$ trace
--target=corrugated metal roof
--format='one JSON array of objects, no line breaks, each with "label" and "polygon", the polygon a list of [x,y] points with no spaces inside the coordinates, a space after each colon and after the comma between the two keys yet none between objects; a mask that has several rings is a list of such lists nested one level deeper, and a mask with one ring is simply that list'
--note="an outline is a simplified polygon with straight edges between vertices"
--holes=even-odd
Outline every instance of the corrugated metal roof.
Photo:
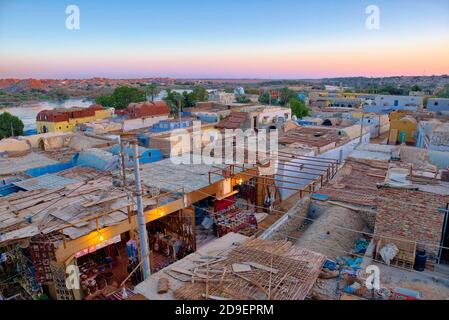
[{"label": "corrugated metal roof", "polygon": [[23,189],[28,191],[42,189],[56,189],[61,188],[69,184],[77,183],[81,182],[79,180],[75,179],[68,178],[52,174],[46,174],[41,176],[34,178],[26,180],[15,182],[13,184]]}]

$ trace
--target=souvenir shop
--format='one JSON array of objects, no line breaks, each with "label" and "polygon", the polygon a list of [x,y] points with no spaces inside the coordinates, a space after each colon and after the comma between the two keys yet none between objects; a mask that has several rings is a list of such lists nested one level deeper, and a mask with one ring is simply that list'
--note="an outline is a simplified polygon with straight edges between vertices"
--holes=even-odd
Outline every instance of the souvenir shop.
[{"label": "souvenir shop", "polygon": [[196,246],[194,220],[194,214],[192,210],[184,209],[162,217],[147,224],[147,227],[151,257],[150,263],[152,273],[159,271],[177,260],[181,259],[187,255],[196,251]]},{"label": "souvenir shop", "polygon": [[129,276],[139,263],[138,248],[137,241],[130,238],[130,233],[126,232],[111,238],[103,240],[96,245],[87,248],[75,254],[76,264],[78,266],[80,274],[80,284],[83,298],[88,299],[93,296],[97,296],[98,292],[109,286],[116,288],[122,285],[131,287],[139,283],[143,279],[139,269],[130,276]]},{"label": "souvenir shop", "polygon": [[257,188],[256,189],[255,179],[251,179],[246,182],[237,184],[230,193],[223,197],[209,197],[198,202],[192,205],[195,211],[196,222],[197,226],[196,230],[197,234],[197,245],[200,246],[218,237],[221,237],[230,232],[239,233],[250,236],[254,234],[258,228],[258,223],[256,217],[257,208],[255,207]]},{"label": "souvenir shop", "polygon": [[[126,287],[131,287],[141,281],[139,272],[135,272],[132,276],[128,277],[132,270],[138,265],[137,242],[130,239],[129,232],[127,232],[105,240],[100,234],[98,243],[76,253],[72,259],[65,264],[56,262],[55,245],[55,239],[47,236],[34,237],[21,247],[17,246],[2,256],[0,269],[5,270],[5,274],[11,271],[22,276],[11,279],[18,283],[23,290],[18,292],[22,297],[26,295],[34,299],[67,300],[90,299],[108,299],[108,292],[114,293],[122,284]],[[67,284],[68,273],[79,277],[70,280],[73,285],[70,289]],[[12,292],[6,292],[5,296],[11,296]]]}]

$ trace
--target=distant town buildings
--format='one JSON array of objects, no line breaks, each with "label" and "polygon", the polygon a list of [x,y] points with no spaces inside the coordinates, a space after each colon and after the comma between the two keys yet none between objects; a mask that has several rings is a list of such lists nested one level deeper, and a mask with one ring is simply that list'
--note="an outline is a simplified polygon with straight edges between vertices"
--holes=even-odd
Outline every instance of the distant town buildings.
[{"label": "distant town buildings", "polygon": [[209,101],[216,102],[220,104],[230,104],[234,102],[236,97],[235,93],[229,93],[219,90],[213,90],[209,92],[208,99]]},{"label": "distant town buildings", "polygon": [[44,110],[38,113],[36,120],[36,124],[38,133],[43,133],[60,131],[65,132],[71,132],[76,131],[77,125],[103,119],[110,118],[113,113],[113,109],[105,109],[100,105],[96,104],[86,108],[76,108],[64,109]]}]

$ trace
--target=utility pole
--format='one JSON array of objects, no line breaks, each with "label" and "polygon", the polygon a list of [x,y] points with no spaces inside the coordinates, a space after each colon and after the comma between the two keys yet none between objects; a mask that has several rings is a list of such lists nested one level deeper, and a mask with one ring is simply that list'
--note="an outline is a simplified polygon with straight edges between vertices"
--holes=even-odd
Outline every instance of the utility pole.
[{"label": "utility pole", "polygon": [[364,121],[364,113],[362,110],[361,125],[360,140],[359,144],[362,144],[363,133]]},{"label": "utility pole", "polygon": [[[123,140],[124,136],[120,135],[121,153],[121,169],[122,177],[123,189],[126,190],[127,188],[125,160],[125,141]],[[131,209],[130,205],[127,206],[127,211],[129,223],[131,223]],[[131,228],[130,233],[132,239],[133,237],[133,232],[134,232]],[[130,195],[128,195],[128,202],[130,203],[131,202]]]},{"label": "utility pole", "polygon": [[122,137],[120,137],[121,149],[121,167],[122,175],[123,187],[126,188],[126,177],[125,160],[125,147],[124,142],[122,139]]},{"label": "utility pole", "polygon": [[14,131],[12,122],[10,122],[11,133],[11,137],[14,137]]},{"label": "utility pole", "polygon": [[178,98],[178,112],[179,124],[180,129],[181,127],[181,95],[179,95]]},{"label": "utility pole", "polygon": [[150,269],[149,252],[149,246],[148,237],[144,215],[143,211],[142,192],[142,187],[141,185],[140,174],[139,155],[138,146],[136,141],[133,142],[134,152],[134,161],[135,183],[136,200],[137,208],[137,215],[139,231],[140,253],[143,272],[143,276],[144,280],[148,278],[151,273]]}]

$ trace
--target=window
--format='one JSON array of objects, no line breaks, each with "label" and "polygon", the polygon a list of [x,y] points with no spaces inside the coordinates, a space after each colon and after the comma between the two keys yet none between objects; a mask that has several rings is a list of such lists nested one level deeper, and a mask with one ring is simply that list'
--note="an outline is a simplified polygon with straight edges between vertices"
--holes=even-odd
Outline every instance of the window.
[{"label": "window", "polygon": [[398,106],[399,103],[398,100],[394,100],[394,106]]},{"label": "window", "polygon": [[438,106],[438,102],[434,102],[434,105],[437,106]]}]

